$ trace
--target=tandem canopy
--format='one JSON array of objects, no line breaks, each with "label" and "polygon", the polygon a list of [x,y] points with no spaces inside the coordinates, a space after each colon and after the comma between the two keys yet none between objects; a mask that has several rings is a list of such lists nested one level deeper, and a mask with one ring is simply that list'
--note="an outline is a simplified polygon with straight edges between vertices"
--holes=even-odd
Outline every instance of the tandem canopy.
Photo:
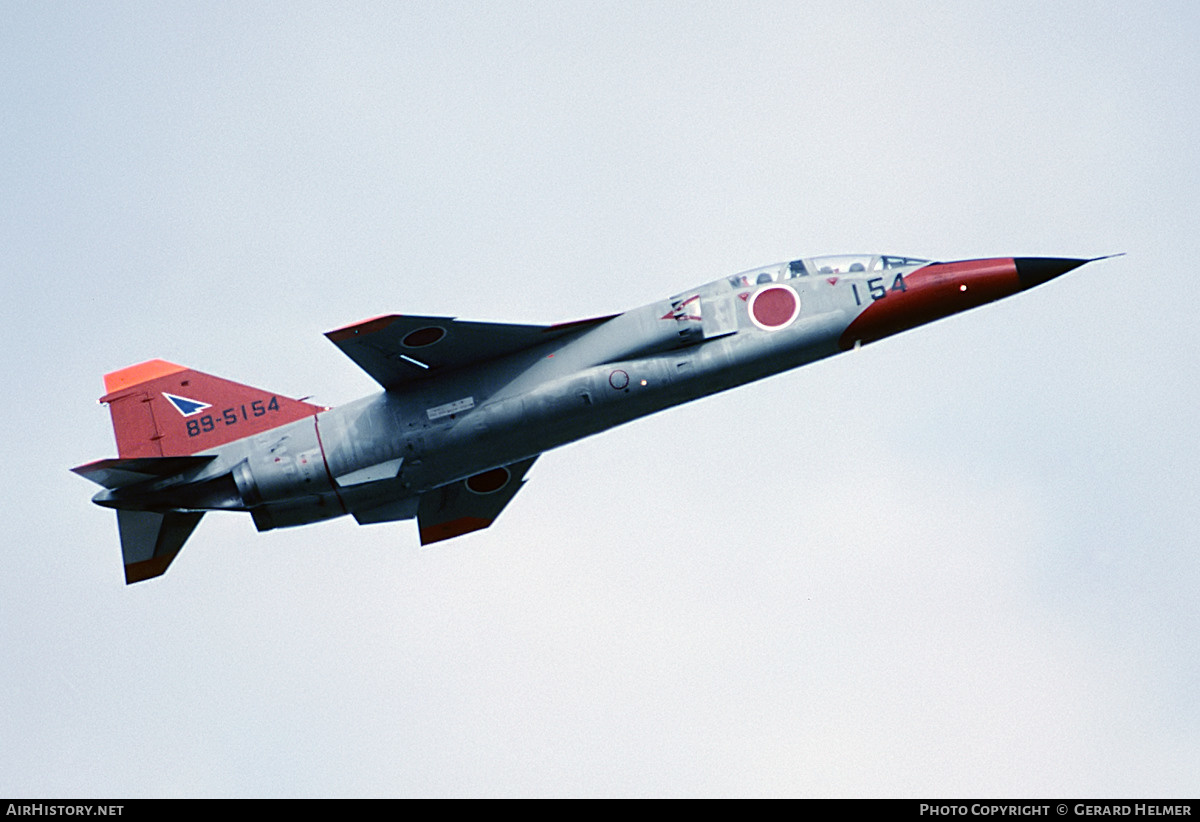
[{"label": "tandem canopy", "polygon": [[930,260],[894,255],[851,254],[847,255],[831,255],[797,259],[790,262],[776,264],[743,272],[728,278],[731,285],[737,288],[819,274],[824,275],[869,272],[927,265]]}]

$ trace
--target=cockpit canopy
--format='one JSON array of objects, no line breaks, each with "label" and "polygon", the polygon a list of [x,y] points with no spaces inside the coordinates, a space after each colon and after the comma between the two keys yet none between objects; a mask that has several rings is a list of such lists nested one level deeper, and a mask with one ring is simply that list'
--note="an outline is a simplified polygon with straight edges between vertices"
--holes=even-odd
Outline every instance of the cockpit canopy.
[{"label": "cockpit canopy", "polygon": [[887,255],[830,255],[813,258],[808,261],[818,274],[853,273],[875,271],[927,264],[929,260]]},{"label": "cockpit canopy", "polygon": [[870,272],[925,265],[930,260],[891,255],[829,255],[810,258],[804,258],[751,270],[729,278],[730,284],[737,288],[762,284],[811,275],[849,274]]}]

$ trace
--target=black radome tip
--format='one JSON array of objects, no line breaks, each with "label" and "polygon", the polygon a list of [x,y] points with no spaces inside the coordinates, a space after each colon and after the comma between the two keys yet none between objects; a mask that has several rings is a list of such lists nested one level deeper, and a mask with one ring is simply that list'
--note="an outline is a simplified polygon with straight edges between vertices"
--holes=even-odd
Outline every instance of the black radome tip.
[{"label": "black radome tip", "polygon": [[1014,258],[1019,279],[1022,289],[1028,289],[1046,282],[1092,261],[1088,259],[1028,257],[1030,258]]}]

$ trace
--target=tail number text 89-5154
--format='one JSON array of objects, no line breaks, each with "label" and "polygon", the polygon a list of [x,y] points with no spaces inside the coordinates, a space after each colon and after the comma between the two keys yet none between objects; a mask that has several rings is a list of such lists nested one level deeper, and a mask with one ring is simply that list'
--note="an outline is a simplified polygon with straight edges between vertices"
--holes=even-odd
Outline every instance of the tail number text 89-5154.
[{"label": "tail number text 89-5154", "polygon": [[244,404],[238,406],[226,408],[215,414],[207,414],[187,421],[187,428],[188,436],[193,437],[214,430],[218,425],[231,426],[255,417],[262,417],[269,413],[280,411],[277,397],[271,397],[269,401],[261,400],[255,400],[248,405]]}]

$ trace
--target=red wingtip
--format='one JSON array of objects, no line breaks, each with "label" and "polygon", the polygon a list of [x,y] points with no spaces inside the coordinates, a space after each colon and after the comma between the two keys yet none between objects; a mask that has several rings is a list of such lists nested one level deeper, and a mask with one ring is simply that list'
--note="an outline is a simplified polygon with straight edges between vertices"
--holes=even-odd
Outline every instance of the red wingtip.
[{"label": "red wingtip", "polygon": [[377,317],[355,323],[326,332],[325,336],[330,340],[335,343],[358,336],[370,334],[382,329],[399,319],[399,315],[382,315]]},{"label": "red wingtip", "polygon": [[421,544],[425,545],[463,535],[490,526],[493,520],[470,516],[419,528]]},{"label": "red wingtip", "polygon": [[178,553],[178,551],[168,555],[153,557],[149,559],[126,564],[125,569],[126,584],[133,584],[163,575]]}]

